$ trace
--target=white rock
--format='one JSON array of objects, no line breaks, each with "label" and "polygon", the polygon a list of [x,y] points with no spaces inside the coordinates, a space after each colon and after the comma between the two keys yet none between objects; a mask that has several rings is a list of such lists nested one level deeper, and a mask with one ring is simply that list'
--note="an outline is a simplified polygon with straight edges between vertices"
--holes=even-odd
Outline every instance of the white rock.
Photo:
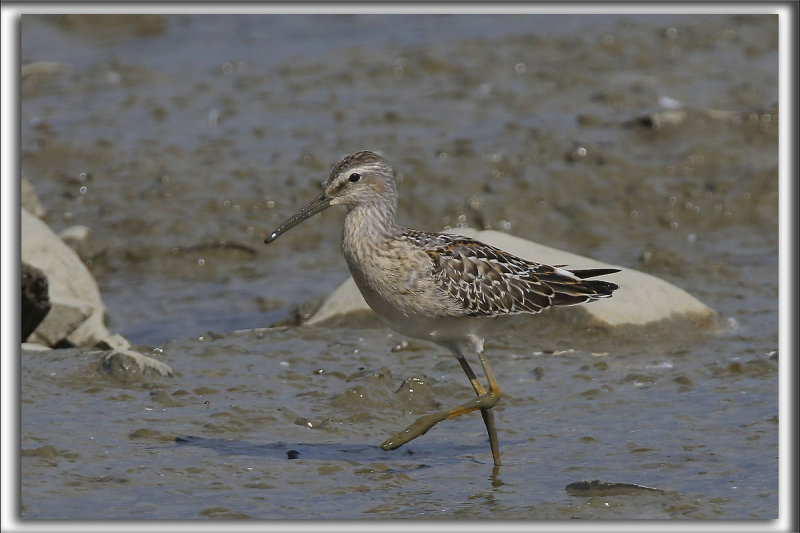
[{"label": "white rock", "polygon": [[24,209],[21,209],[21,256],[22,260],[40,269],[47,277],[52,308],[44,320],[29,338],[28,341],[52,346],[64,339],[77,346],[92,346],[110,335],[104,324],[106,308],[102,301],[96,282],[84,264],[72,249],[67,246],[47,225]]},{"label": "white rock", "polygon": [[81,259],[84,260],[91,257],[90,229],[86,226],[82,225],[76,225],[69,227],[58,233],[59,238],[72,249],[76,252]]},{"label": "white rock", "polygon": [[32,185],[23,173],[21,177],[20,188],[20,197],[22,207],[38,218],[44,217],[45,212],[35,190]]},{"label": "white rock", "polygon": [[81,225],[74,225],[76,226],[71,226],[63,230],[57,235],[64,241],[73,241],[82,242],[88,239],[90,230],[87,226]]},{"label": "white rock", "polygon": [[53,349],[48,346],[37,343],[22,342],[21,345],[21,349],[25,351],[33,351],[40,352],[49,351]]}]

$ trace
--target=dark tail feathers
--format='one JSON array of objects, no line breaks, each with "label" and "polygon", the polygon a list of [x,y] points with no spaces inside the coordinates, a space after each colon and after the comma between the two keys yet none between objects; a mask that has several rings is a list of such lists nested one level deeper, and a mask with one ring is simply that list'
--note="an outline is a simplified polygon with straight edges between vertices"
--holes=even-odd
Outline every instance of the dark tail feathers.
[{"label": "dark tail feathers", "polygon": [[576,270],[568,269],[571,273],[582,279],[584,279],[621,272],[620,269],[606,268],[608,269],[601,269],[582,269]]},{"label": "dark tail feathers", "polygon": [[[597,297],[602,297],[611,296],[613,292],[620,287],[616,284],[611,282],[600,280],[590,280],[581,284],[590,289],[596,293]],[[581,269],[579,270],[570,270],[570,272],[581,279],[585,279],[605,275],[611,274],[621,271],[618,269]]]}]

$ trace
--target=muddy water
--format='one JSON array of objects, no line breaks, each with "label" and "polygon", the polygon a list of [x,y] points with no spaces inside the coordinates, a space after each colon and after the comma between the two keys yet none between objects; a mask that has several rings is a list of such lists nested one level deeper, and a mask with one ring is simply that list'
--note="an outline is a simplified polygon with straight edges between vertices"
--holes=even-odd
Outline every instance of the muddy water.
[{"label": "muddy water", "polygon": [[[23,518],[772,518],[777,517],[778,443],[778,32],[776,16],[335,16],[23,17],[21,62],[55,62],[26,71],[21,83],[21,167],[38,190],[55,230],[82,223],[93,230],[88,262],[109,308],[110,327],[176,369],[176,377],[127,382],[98,371],[96,354],[70,350],[21,354],[21,511]],[[643,330],[594,331],[554,313],[516,323],[486,345],[505,397],[495,409],[504,465],[494,470],[479,416],[449,420],[400,450],[384,453],[377,445],[421,413],[467,400],[471,390],[453,357],[434,346],[400,337],[372,321],[354,320],[336,327],[262,328],[306,314],[348,275],[338,248],[342,213],[331,209],[266,247],[263,234],[313,196],[331,165],[343,154],[365,148],[382,151],[399,170],[400,222],[432,231],[461,224],[495,229],[661,276],[719,310],[730,327],[712,334],[677,322]],[[604,493],[567,491],[568,484],[595,479],[658,488]]]}]

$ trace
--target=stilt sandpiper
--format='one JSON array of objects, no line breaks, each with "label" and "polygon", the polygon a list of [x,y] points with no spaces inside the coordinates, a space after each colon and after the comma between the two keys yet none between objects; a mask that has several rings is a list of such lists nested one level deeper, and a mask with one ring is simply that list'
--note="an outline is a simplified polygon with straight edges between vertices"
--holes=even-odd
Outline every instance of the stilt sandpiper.
[{"label": "stilt sandpiper", "polygon": [[[320,194],[272,232],[265,240],[268,244],[297,224],[332,205],[345,205],[348,210],[344,223],[342,249],[352,276],[368,305],[394,329],[410,337],[432,341],[453,351],[477,395],[472,400],[450,409],[424,415],[382,444],[384,450],[395,449],[423,434],[440,421],[480,409],[488,433],[494,464],[500,465],[499,450],[492,409],[501,397],[500,389],[484,353],[484,338],[492,326],[490,318],[508,314],[537,313],[551,306],[571,305],[611,296],[617,285],[607,281],[586,279],[613,273],[618,269],[595,269],[573,270],[528,261],[476,240],[455,235],[419,231],[398,226],[395,221],[397,194],[394,170],[383,157],[367,150],[347,156],[334,166]],[[464,355],[470,352],[476,353],[486,375],[487,387],[480,382]]]}]

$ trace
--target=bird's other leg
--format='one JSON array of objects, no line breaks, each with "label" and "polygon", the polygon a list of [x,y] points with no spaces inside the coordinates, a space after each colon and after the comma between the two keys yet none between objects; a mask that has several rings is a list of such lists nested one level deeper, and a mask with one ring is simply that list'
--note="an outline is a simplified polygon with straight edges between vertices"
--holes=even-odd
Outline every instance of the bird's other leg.
[{"label": "bird's other leg", "polygon": [[[493,405],[501,398],[501,391],[483,351],[483,342],[481,341],[476,351],[487,378],[489,389],[486,393],[476,391],[479,395],[484,394],[493,398]],[[481,410],[482,415],[488,432],[493,459],[496,466],[500,466],[499,445],[494,423],[493,413],[490,407]]]}]

